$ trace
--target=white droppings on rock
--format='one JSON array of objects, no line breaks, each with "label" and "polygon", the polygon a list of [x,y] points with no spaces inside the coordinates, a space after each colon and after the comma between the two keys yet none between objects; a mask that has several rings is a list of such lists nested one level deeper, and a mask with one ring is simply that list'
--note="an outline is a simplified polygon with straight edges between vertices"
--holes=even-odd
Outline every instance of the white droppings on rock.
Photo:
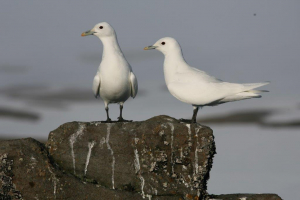
[{"label": "white droppings on rock", "polygon": [[50,172],[52,181],[53,183],[54,193],[53,191],[54,195],[54,199],[56,199],[57,185],[59,181],[58,177],[57,179],[55,175],[49,166],[48,167],[48,171]]},{"label": "white droppings on rock", "polygon": [[75,161],[75,156],[73,146],[74,148],[74,143],[75,143],[77,138],[81,136],[83,133],[84,128],[85,128],[84,124],[79,124],[79,128],[78,129],[75,133],[71,135],[69,140],[71,149],[71,154],[73,162],[73,166],[74,174],[76,174],[76,170],[75,172],[76,167],[74,166],[76,166]]},{"label": "white droppings on rock", "polygon": [[246,200],[248,198],[246,197],[243,197],[238,199],[242,200]]},{"label": "white droppings on rock", "polygon": [[165,189],[168,185],[168,183],[166,181],[164,184],[163,182],[163,186]]},{"label": "white droppings on rock", "polygon": [[174,120],[170,118],[164,118],[168,121],[173,122]]},{"label": "white droppings on rock", "polygon": [[159,133],[160,136],[163,136],[164,134],[164,130],[161,130]]},{"label": "white droppings on rock", "polygon": [[197,133],[202,129],[201,125],[200,127],[196,127],[195,130]]},{"label": "white droppings on rock", "polygon": [[88,152],[86,162],[85,164],[84,175],[86,175],[87,169],[91,155],[92,149],[94,147],[95,143],[95,141],[91,141],[93,142],[89,142],[88,145]]},{"label": "white droppings on rock", "polygon": [[104,123],[100,121],[93,121],[89,123],[96,125],[94,126],[98,126],[102,124],[105,124],[105,121]]},{"label": "white droppings on rock", "polygon": [[192,141],[191,134],[191,129],[190,124],[186,124],[186,125],[188,129],[189,138],[188,139],[189,146],[191,146],[192,143],[190,142]]},{"label": "white droppings on rock", "polygon": [[182,176],[182,180],[183,184],[187,187],[185,188],[189,188],[190,187],[185,178],[183,177],[185,176]]},{"label": "white droppings on rock", "polygon": [[[181,163],[183,160],[183,148],[182,147],[178,150],[180,150],[180,157]],[[185,170],[187,168],[182,164],[182,170]]]},{"label": "white droppings on rock", "polygon": [[107,142],[106,141],[105,137],[102,137],[100,141],[100,145],[99,145],[101,149],[103,149],[103,145]]},{"label": "white droppings on rock", "polygon": [[37,162],[36,158],[33,157],[33,154],[30,158],[31,162],[29,164],[31,167],[31,169],[34,169],[35,165],[36,167]]},{"label": "white droppings on rock", "polygon": [[141,181],[141,187],[142,197],[145,198],[144,187],[145,183],[145,179],[140,175],[140,177],[139,177]]},{"label": "white droppings on rock", "polygon": [[136,145],[139,141],[139,138],[134,138],[135,143]]},{"label": "white droppings on rock", "polygon": [[195,152],[195,156],[194,171],[194,175],[197,175],[199,172],[198,156],[198,150],[199,146],[198,137],[198,133],[199,129],[196,129],[195,132],[195,137],[197,142],[196,143]]},{"label": "white droppings on rock", "polygon": [[106,140],[107,148],[110,150],[112,158],[112,188],[115,189],[114,184],[114,178],[115,164],[115,160],[114,153],[109,143],[110,132],[112,125],[113,124],[108,123],[107,126],[107,133]]},{"label": "white droppings on rock", "polygon": [[139,156],[138,151],[136,148],[134,151],[135,159],[134,159],[135,173],[137,174],[140,170]]},{"label": "white droppings on rock", "polygon": [[174,174],[174,168],[175,162],[173,162],[173,155],[174,157],[173,153],[174,155],[173,148],[174,134],[174,127],[172,123],[168,123],[171,129],[171,160],[172,170],[172,174]]},{"label": "white droppings on rock", "polygon": [[156,162],[152,162],[150,168],[150,170],[148,171],[153,172],[155,170],[156,166]]},{"label": "white droppings on rock", "polygon": [[141,176],[140,166],[139,157],[138,150],[136,149],[134,149],[134,154],[135,158],[134,161],[135,173],[139,175],[138,176],[141,182],[141,189],[142,197],[145,198],[144,188],[145,182],[145,181],[142,175]]},{"label": "white droppings on rock", "polygon": [[161,127],[166,128],[167,128],[167,125],[165,124],[161,124]]}]

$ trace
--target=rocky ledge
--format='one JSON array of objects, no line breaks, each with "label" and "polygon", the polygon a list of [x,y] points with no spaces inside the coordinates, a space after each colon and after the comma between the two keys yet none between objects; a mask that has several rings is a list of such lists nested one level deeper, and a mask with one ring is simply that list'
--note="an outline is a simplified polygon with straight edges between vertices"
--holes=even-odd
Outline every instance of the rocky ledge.
[{"label": "rocky ledge", "polygon": [[243,195],[223,196],[208,195],[206,189],[215,149],[214,137],[211,128],[197,124],[191,124],[181,123],[175,119],[165,116],[158,116],[145,121],[126,123],[75,122],[65,123],[49,134],[48,142],[44,145],[33,139],[27,139],[0,141],[0,199],[123,199],[206,199],[275,199],[281,199],[277,195],[261,197],[247,194]]}]

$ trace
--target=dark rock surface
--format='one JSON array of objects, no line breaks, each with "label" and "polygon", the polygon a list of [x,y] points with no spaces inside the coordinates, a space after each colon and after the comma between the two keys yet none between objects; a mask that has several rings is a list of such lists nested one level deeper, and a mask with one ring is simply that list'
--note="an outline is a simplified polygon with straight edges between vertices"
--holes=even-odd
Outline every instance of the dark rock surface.
[{"label": "dark rock surface", "polygon": [[281,198],[274,194],[241,194],[219,195],[207,195],[206,186],[212,164],[212,159],[215,153],[214,137],[210,128],[197,124],[185,124],[167,116],[158,116],[141,122],[104,124],[99,122],[72,122],[64,124],[50,133],[48,141],[45,145],[31,138],[15,140],[0,141],[0,200],[23,199],[27,200],[64,199],[81,200],[85,199],[94,200],[109,200],[120,199],[138,200],[142,199],[163,200],[203,199],[242,200],[276,200]]},{"label": "dark rock surface", "polygon": [[215,153],[215,145],[212,130],[208,127],[202,126],[199,124],[185,124],[167,116],[158,116],[142,122],[122,123],[116,123],[108,124],[97,122],[72,122],[64,124],[50,133],[47,144],[48,149],[55,162],[63,169],[67,172],[73,174],[82,179],[99,184],[107,188],[134,192],[140,193],[142,197],[161,195],[172,195],[189,196],[194,197],[198,195],[203,198],[206,194],[206,183],[209,177],[209,172],[212,166],[212,159]]},{"label": "dark rock surface", "polygon": [[[47,151],[44,145],[33,139],[27,139],[0,141],[0,200],[20,199],[29,200],[59,199],[82,200],[86,199],[91,200],[97,200],[101,199],[106,200],[116,199],[120,200],[127,199],[139,200],[142,199],[141,194],[116,190],[112,190],[96,184],[84,182],[72,175],[64,173],[60,170],[49,156]],[[164,199],[170,200],[182,198],[178,196],[168,196],[158,197],[153,197],[153,199],[161,200]]]},{"label": "dark rock surface", "polygon": [[274,194],[223,194],[221,195],[211,195],[208,197],[212,200],[212,199],[217,200],[282,200],[278,195]]}]

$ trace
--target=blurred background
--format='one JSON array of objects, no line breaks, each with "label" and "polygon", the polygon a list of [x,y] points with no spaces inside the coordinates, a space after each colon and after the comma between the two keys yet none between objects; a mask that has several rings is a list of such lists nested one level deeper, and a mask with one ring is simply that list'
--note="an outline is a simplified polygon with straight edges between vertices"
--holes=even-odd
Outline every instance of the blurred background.
[{"label": "blurred background", "polygon": [[[143,47],[154,44],[158,39],[168,36],[176,38],[181,45],[185,59],[191,65],[207,72],[225,81],[241,83],[271,81],[271,84],[261,88],[271,91],[263,94],[263,98],[225,104],[215,107],[206,107],[200,110],[198,114],[200,123],[210,126],[214,131],[217,150],[208,186],[209,193],[277,193],[284,199],[300,199],[300,159],[300,98],[299,85],[300,65],[300,11],[300,1],[261,0],[241,1],[200,1],[196,2],[178,1],[100,1],[96,3],[91,1],[3,1],[0,6],[0,139],[7,139],[31,137],[41,141],[46,141],[49,132],[63,123],[71,121],[97,121],[106,119],[104,106],[101,100],[94,98],[91,87],[93,78],[101,61],[102,45],[97,37],[79,37],[82,32],[90,29],[98,22],[107,21],[115,28],[121,48],[138,79],[139,85],[139,92],[136,98],[128,100],[124,106],[124,119],[145,120],[156,115],[164,114],[177,118],[187,118],[192,116],[192,107],[177,100],[166,89],[163,72],[163,55],[157,51],[143,51]],[[119,114],[118,105],[110,105],[110,117],[116,121]]]}]

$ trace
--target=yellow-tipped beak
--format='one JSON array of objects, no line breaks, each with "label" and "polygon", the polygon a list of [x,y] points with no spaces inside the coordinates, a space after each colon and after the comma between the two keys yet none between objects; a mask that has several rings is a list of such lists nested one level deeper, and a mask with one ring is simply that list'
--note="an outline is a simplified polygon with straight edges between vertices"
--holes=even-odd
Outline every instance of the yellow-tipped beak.
[{"label": "yellow-tipped beak", "polygon": [[93,35],[95,32],[91,30],[84,32],[80,35],[83,37],[84,36]]},{"label": "yellow-tipped beak", "polygon": [[144,48],[144,50],[148,50],[155,49],[158,47],[156,46],[148,46]]}]

